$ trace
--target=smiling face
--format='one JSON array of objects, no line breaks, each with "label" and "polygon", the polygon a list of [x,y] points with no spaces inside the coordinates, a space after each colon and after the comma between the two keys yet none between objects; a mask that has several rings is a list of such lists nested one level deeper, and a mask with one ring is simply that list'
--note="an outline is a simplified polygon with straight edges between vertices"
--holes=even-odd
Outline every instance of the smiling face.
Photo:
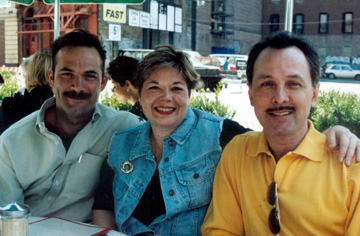
[{"label": "smiling face", "polygon": [[251,104],[254,108],[256,116],[263,127],[267,138],[274,136],[295,137],[298,135],[303,137],[306,133],[308,129],[307,120],[311,107],[315,105],[318,96],[319,84],[313,89],[309,65],[302,51],[295,47],[281,49],[267,48],[263,50],[255,61],[253,79],[249,93]]},{"label": "smiling face", "polygon": [[50,84],[53,89],[54,94],[56,98],[56,106],[57,112],[63,113],[65,116],[78,118],[91,117],[100,93],[104,89],[107,82],[107,78],[106,74],[102,79],[101,60],[99,54],[95,48],[85,47],[65,47],[58,51],[56,58],[55,73],[51,69],[49,72],[49,76]]},{"label": "smiling face", "polygon": [[163,67],[156,70],[145,80],[140,96],[140,103],[142,106],[143,112],[150,122],[153,129],[161,130],[170,133],[176,129],[182,122],[187,112],[190,99],[190,94],[185,80],[179,72],[171,67]]}]

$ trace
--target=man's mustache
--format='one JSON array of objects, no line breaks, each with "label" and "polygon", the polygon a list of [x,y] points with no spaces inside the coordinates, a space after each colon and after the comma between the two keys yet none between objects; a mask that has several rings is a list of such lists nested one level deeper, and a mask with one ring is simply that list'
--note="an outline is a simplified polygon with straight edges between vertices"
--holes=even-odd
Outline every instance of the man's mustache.
[{"label": "man's mustache", "polygon": [[75,99],[87,99],[91,97],[91,94],[89,93],[82,92],[78,93],[74,91],[69,91],[71,92],[64,92],[63,94],[68,97]]},{"label": "man's mustache", "polygon": [[269,108],[265,111],[268,112],[274,112],[278,111],[287,110],[295,111],[296,109],[294,107],[288,106],[281,106],[283,107],[273,108]]}]

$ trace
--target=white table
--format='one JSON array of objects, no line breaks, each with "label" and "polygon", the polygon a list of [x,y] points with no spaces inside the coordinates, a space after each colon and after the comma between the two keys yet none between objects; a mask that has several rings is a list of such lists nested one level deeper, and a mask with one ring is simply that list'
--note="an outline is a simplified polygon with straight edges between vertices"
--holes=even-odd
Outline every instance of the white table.
[{"label": "white table", "polygon": [[[106,228],[100,227],[93,225],[65,220],[60,218],[52,217],[48,218],[40,217],[29,217],[29,236],[46,236],[50,235],[55,236],[90,236],[95,234],[99,236],[98,232],[106,230]],[[100,235],[113,236],[126,236],[126,235],[116,231],[112,230]]]}]

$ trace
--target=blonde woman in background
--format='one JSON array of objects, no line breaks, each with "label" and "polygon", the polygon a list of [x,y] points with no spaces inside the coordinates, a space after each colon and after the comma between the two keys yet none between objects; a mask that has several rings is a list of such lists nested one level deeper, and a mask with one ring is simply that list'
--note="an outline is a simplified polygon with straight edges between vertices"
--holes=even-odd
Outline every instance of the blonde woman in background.
[{"label": "blonde woman in background", "polygon": [[4,98],[1,109],[3,114],[2,124],[0,128],[0,134],[11,125],[26,116],[40,108],[44,101],[53,96],[53,93],[49,85],[48,72],[52,64],[52,60],[51,53],[47,52],[38,52],[32,55],[30,60],[27,64],[25,70],[26,68],[25,82],[26,88],[23,94],[18,93],[13,97]]}]

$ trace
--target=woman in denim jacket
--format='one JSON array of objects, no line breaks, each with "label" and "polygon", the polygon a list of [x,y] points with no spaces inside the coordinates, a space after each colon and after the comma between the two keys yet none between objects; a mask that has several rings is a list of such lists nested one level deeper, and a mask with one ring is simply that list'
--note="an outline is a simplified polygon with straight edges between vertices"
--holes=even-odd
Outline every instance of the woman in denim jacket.
[{"label": "woman in denim jacket", "polygon": [[[148,121],[142,125],[128,131],[115,133],[109,148],[108,166],[104,165],[100,186],[96,194],[97,198],[94,209],[105,209],[97,204],[108,205],[108,214],[98,216],[94,210],[94,223],[115,228],[113,220],[113,213],[115,216],[117,229],[125,234],[134,235],[200,235],[200,228],[212,195],[212,184],[216,167],[222,152],[222,148],[236,134],[243,133],[249,130],[230,120],[195,109],[189,108],[191,90],[195,88],[199,76],[186,55],[170,46],[161,46],[147,56],[139,65],[137,77],[141,104]],[[110,212],[114,209],[111,200],[106,200],[106,196],[110,196],[113,189],[115,212]],[[113,186],[109,184],[114,177]]]},{"label": "woman in denim jacket", "polygon": [[215,169],[220,158],[223,147],[231,140],[234,135],[243,133],[249,130],[232,121],[189,107],[191,91],[195,86],[199,76],[184,53],[180,52],[169,46],[161,46],[151,53],[140,63],[137,74],[137,80],[142,108],[144,113],[149,120],[144,124],[129,130],[115,133],[109,148],[108,162],[103,165],[99,187],[96,192],[95,198],[93,219],[95,224],[112,228],[129,235],[143,235],[190,236],[200,235],[200,228],[212,195],[212,186]]}]

